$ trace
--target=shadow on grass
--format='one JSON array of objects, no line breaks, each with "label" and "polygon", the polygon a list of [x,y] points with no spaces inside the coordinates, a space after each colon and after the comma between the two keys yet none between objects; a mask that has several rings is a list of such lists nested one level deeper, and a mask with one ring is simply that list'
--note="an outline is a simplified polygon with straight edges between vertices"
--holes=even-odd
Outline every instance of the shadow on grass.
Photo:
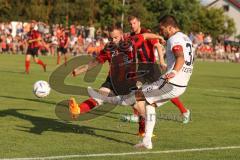
[{"label": "shadow on grass", "polygon": [[[45,99],[33,98],[25,98],[21,97],[9,96],[0,95],[1,98],[13,99],[17,100],[21,100],[33,102],[49,104],[55,105],[55,112],[57,117],[63,120],[70,121],[72,120],[70,116],[69,118],[68,104],[68,100],[65,100],[60,102],[50,101]],[[117,117],[111,115],[120,115],[120,113],[111,111],[117,106],[106,104],[105,106],[97,107],[93,110],[92,111],[85,114],[81,114],[80,119],[79,117],[80,122],[82,120],[87,120],[95,118],[100,116],[107,117],[113,119],[120,119]],[[112,114],[110,115],[106,115],[107,113]]]},{"label": "shadow on grass", "polygon": [[1,98],[6,98],[10,99],[23,100],[34,102],[43,103],[56,105],[57,103],[54,101],[49,101],[44,99],[40,99],[34,98],[36,99],[30,98],[25,98],[21,97],[9,96],[0,95]]},{"label": "shadow on grass", "polygon": [[26,114],[20,112],[29,111],[33,111],[35,110],[25,109],[9,109],[5,110],[1,110],[0,113],[0,117],[11,116],[15,117],[19,119],[28,121],[32,123],[33,127],[21,126],[16,126],[20,128],[19,131],[29,132],[35,134],[41,135],[43,132],[48,131],[57,132],[68,133],[85,134],[108,140],[114,141],[118,143],[122,143],[130,145],[134,144],[127,141],[125,141],[121,140],[121,137],[117,138],[109,137],[105,135],[101,135],[94,132],[97,131],[101,131],[115,133],[125,135],[135,135],[133,134],[128,132],[124,132],[116,130],[99,128],[95,127],[81,126],[68,122],[64,122],[59,120],[42,117],[39,117]]},{"label": "shadow on grass", "polygon": [[4,70],[0,70],[0,74],[1,72],[4,73],[8,73],[21,74],[27,74],[23,71],[12,71]]}]

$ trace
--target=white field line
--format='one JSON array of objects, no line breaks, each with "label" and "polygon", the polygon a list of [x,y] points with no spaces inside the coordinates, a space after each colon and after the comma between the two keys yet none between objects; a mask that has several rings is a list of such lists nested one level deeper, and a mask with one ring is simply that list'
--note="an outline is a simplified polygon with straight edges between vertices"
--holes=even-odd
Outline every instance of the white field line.
[{"label": "white field line", "polygon": [[41,157],[23,158],[10,158],[0,159],[1,160],[44,160],[61,159],[77,158],[92,157],[104,157],[121,156],[136,155],[153,154],[163,154],[176,153],[193,152],[211,151],[223,150],[240,149],[240,146],[225,146],[227,147],[222,147],[204,148],[200,148],[184,149],[174,150],[152,151],[134,152],[113,153],[108,153],[92,154],[88,154],[70,155],[57,156]]}]

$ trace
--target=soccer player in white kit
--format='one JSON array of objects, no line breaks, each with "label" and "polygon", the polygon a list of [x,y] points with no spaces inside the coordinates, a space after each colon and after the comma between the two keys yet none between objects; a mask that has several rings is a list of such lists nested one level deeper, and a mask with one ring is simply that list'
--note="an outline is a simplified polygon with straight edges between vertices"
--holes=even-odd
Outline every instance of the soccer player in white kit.
[{"label": "soccer player in white kit", "polygon": [[139,90],[134,93],[127,95],[115,97],[105,97],[100,95],[89,88],[89,92],[90,96],[97,99],[100,98],[106,102],[115,103],[113,104],[131,105],[137,102],[138,106],[137,109],[141,115],[145,116],[146,121],[145,128],[145,135],[143,139],[139,144],[135,145],[135,147],[140,148],[152,149],[152,143],[151,139],[155,124],[156,118],[155,108],[161,106],[169,100],[176,97],[182,95],[185,91],[192,73],[193,67],[193,60],[194,54],[192,51],[192,43],[188,36],[181,32],[180,31],[178,24],[176,20],[173,16],[164,16],[160,21],[160,34],[164,36],[165,39],[167,39],[167,48],[166,52],[167,64],[167,72],[159,78],[159,80],[148,85],[143,85],[142,90]]}]

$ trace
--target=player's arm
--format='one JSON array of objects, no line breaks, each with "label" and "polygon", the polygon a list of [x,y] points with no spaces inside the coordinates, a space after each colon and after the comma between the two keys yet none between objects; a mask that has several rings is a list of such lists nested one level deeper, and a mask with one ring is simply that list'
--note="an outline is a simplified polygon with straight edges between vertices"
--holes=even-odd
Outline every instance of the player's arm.
[{"label": "player's arm", "polygon": [[175,77],[176,74],[180,71],[183,66],[185,61],[184,62],[184,58],[183,47],[180,45],[175,45],[172,49],[172,53],[174,54],[175,58],[176,59],[175,64],[172,71],[170,73],[166,74],[165,78],[168,80],[174,77]]},{"label": "player's arm", "polygon": [[158,54],[160,66],[163,71],[165,71],[167,69],[167,65],[164,60],[164,56],[163,47],[160,43],[156,43],[154,46],[154,49],[156,49]]},{"label": "player's arm", "polygon": [[29,43],[37,42],[40,41],[38,42],[42,41],[42,38],[40,34],[39,33],[35,33],[37,34],[37,38],[26,41]]},{"label": "player's arm", "polygon": [[68,36],[67,41],[64,47],[65,48],[67,48],[68,47],[70,42],[70,38]]},{"label": "player's arm", "polygon": [[32,42],[42,41],[42,38],[40,36],[39,38],[30,40],[28,40],[28,43],[34,43]]},{"label": "player's arm", "polygon": [[158,39],[161,44],[165,44],[166,43],[163,37],[159,35],[151,33],[143,33],[142,35],[144,39],[145,40],[154,39]]},{"label": "player's arm", "polygon": [[74,77],[86,72],[89,70],[90,70],[95,67],[99,64],[99,61],[96,59],[92,59],[94,60],[91,60],[88,64],[80,66],[79,67],[74,69],[72,72],[72,76],[74,76]]}]

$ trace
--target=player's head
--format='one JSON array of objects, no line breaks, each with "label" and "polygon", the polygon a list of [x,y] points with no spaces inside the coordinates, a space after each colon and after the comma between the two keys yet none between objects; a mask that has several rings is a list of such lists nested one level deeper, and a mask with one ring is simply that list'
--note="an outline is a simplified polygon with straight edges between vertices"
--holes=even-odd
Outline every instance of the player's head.
[{"label": "player's head", "polygon": [[122,39],[123,41],[123,30],[119,27],[114,27],[110,29],[110,36],[112,40],[112,42],[115,42],[113,43],[118,44]]},{"label": "player's head", "polygon": [[131,16],[128,17],[128,21],[132,31],[133,32],[137,34],[140,33],[141,29],[141,28],[140,24],[141,26],[140,19],[136,16],[131,15]]},{"label": "player's head", "polygon": [[34,29],[34,28],[37,24],[38,23],[34,20],[31,20],[30,23],[30,29]]},{"label": "player's head", "polygon": [[172,35],[178,31],[179,31],[179,26],[177,21],[175,17],[170,15],[167,15],[162,18],[161,19],[159,25],[160,33],[163,37],[167,39],[172,36]]}]

